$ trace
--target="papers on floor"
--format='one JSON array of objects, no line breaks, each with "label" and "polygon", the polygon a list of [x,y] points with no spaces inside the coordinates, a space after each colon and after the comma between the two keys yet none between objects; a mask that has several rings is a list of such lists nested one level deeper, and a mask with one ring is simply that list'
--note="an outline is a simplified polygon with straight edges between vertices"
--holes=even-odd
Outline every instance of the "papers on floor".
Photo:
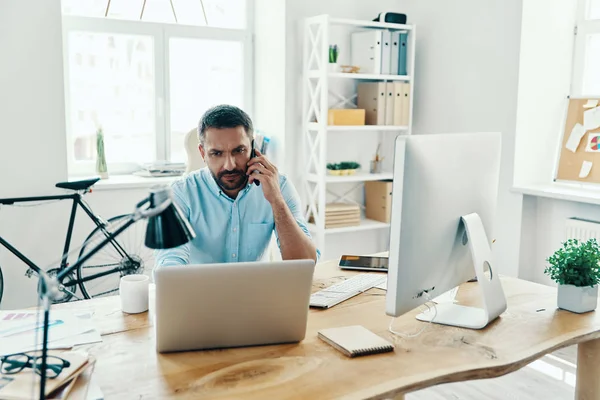
[{"label": "papers on floor", "polygon": [[[434,302],[438,304],[447,303],[456,303],[456,302],[455,298],[458,291],[458,287],[456,287],[440,295],[433,299],[431,300]],[[387,277],[386,280],[378,285],[375,286],[375,288],[378,288],[383,290],[387,290]]]},{"label": "papers on floor", "polygon": [[589,99],[586,104],[584,104],[583,108],[592,108],[598,106],[598,102],[599,102],[596,98],[595,100]]},{"label": "papers on floor", "polygon": [[142,169],[134,173],[134,175],[145,177],[176,176],[182,175],[186,169],[186,163],[176,163],[164,161],[158,161],[156,162],[142,165]]},{"label": "papers on floor", "polygon": [[[42,349],[43,320],[43,311],[29,310],[1,310],[0,315],[0,355],[3,355]],[[92,319],[93,312],[89,310],[51,310],[49,322],[48,349],[68,349],[76,345],[94,343],[103,341]]]}]

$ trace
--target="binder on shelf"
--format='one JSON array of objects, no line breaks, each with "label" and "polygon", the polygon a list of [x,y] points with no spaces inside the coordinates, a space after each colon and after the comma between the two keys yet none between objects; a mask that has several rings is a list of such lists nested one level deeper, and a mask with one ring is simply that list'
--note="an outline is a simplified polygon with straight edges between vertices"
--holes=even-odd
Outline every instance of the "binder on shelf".
[{"label": "binder on shelf", "polygon": [[393,74],[397,73],[394,71],[390,71],[391,63],[391,40],[392,42],[391,33],[389,30],[382,30],[381,65],[381,74],[387,74],[385,75]]},{"label": "binder on shelf", "polygon": [[385,103],[385,125],[394,125],[394,109],[396,96],[394,96],[394,82],[386,82]]},{"label": "binder on shelf", "polygon": [[370,30],[366,31],[355,32],[351,34],[351,65],[361,68],[358,73],[382,74],[382,51],[383,31],[379,30]]},{"label": "binder on shelf", "polygon": [[399,74],[399,54],[400,32],[396,31],[391,32],[391,41],[390,62],[390,74]]},{"label": "binder on shelf", "polygon": [[399,33],[398,61],[398,67],[397,71],[398,75],[408,75],[407,66],[408,50],[407,52],[408,38],[408,33],[404,32]]},{"label": "binder on shelf", "polygon": [[386,120],[385,116],[386,106],[386,82],[362,82],[357,85],[357,107],[360,109],[365,109],[365,121],[366,125],[385,125]]},{"label": "binder on shelf", "polygon": [[393,116],[393,124],[396,125],[403,126],[408,125],[403,121],[403,117],[404,97],[405,99],[403,88],[403,82],[393,82],[393,95],[394,99]]},{"label": "binder on shelf", "polygon": [[408,125],[410,118],[410,109],[411,101],[410,94],[411,82],[401,82],[401,88],[402,92],[401,95],[403,99],[402,104],[402,117],[401,121],[402,121],[401,125]]}]

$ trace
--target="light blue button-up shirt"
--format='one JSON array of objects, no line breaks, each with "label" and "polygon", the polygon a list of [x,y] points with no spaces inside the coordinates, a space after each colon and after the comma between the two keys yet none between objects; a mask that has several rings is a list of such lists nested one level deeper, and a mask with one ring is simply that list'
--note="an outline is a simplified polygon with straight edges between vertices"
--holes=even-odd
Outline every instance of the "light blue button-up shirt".
[{"label": "light blue button-up shirt", "polygon": [[[205,167],[176,181],[171,185],[174,202],[178,205],[196,233],[196,239],[177,248],[155,251],[155,267],[171,265],[253,261],[261,260],[267,249],[274,232],[279,246],[279,240],[275,227],[273,212],[270,204],[265,198],[261,186],[251,184],[242,189],[235,200],[227,196],[218,185],[208,169]],[[297,223],[307,236],[311,237],[301,209],[298,193],[290,181],[280,173],[280,186],[283,197]],[[317,249],[317,257],[321,256]]]}]

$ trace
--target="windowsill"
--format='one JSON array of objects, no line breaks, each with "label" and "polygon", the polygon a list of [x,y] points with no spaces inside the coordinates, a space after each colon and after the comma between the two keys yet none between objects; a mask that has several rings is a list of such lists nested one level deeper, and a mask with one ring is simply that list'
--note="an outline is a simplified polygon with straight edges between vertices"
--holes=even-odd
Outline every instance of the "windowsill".
[{"label": "windowsill", "polygon": [[531,184],[512,187],[512,192],[520,193],[526,195],[542,197],[583,203],[600,205],[600,186],[583,185],[575,183],[555,182],[556,183],[538,184]]},{"label": "windowsill", "polygon": [[[92,189],[95,191],[116,190],[141,189],[146,189],[155,185],[168,184],[182,177],[180,176],[156,177],[142,177],[134,175],[112,175],[107,179],[102,179],[95,184]],[[79,179],[76,177],[71,178],[74,180]]]}]

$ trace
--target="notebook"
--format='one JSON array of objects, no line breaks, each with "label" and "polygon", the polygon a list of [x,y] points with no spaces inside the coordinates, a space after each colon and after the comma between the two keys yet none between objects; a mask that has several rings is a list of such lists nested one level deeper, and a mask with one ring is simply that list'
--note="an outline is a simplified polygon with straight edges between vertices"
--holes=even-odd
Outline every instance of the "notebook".
[{"label": "notebook", "polygon": [[318,337],[344,354],[349,357],[354,357],[372,354],[391,352],[394,348],[393,344],[360,325],[324,329],[318,332]]}]

